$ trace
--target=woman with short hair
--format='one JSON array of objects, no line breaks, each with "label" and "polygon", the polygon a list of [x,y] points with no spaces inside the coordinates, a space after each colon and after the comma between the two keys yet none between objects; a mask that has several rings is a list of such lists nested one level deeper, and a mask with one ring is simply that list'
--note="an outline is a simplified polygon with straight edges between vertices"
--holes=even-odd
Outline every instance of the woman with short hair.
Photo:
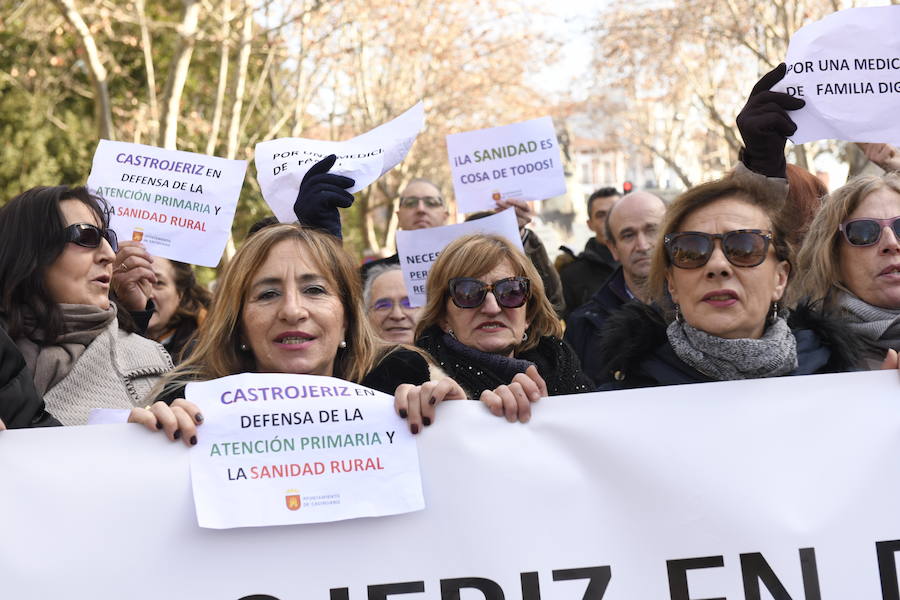
[{"label": "woman with short hair", "polygon": [[843,322],[863,339],[865,344],[864,356],[867,368],[878,368],[884,360],[886,353],[900,349],[900,219],[900,174],[894,172],[883,175],[857,177],[828,196],[812,223],[799,256],[799,294],[815,302],[824,313]]},{"label": "woman with short hair", "polygon": [[460,384],[470,398],[483,400],[497,416],[503,414],[510,420],[528,420],[530,413],[529,403],[542,396],[585,392],[593,390],[593,384],[582,372],[578,359],[570,347],[561,339],[562,327],[550,302],[544,292],[543,283],[532,262],[503,236],[480,234],[461,236],[445,248],[430,270],[426,286],[427,302],[416,330],[416,345],[430,353],[446,373]]},{"label": "woman with short hair", "polygon": [[792,272],[793,256],[781,210],[782,201],[770,195],[769,189],[731,178],[696,186],[678,197],[669,207],[660,229],[661,240],[654,252],[648,286],[656,308],[631,302],[609,320],[604,336],[601,389],[611,389],[845,371],[856,367],[859,342],[844,326],[803,306],[788,314],[783,305]]}]

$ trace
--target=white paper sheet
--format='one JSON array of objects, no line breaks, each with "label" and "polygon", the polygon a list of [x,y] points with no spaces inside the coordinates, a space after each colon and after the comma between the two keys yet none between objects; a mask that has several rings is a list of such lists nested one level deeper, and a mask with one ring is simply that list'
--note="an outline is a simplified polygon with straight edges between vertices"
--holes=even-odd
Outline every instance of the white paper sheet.
[{"label": "white paper sheet", "polygon": [[446,139],[458,212],[463,213],[493,209],[499,199],[543,200],[566,193],[564,173],[556,134],[550,116],[504,126],[448,135]]},{"label": "white paper sheet", "polygon": [[150,254],[178,261],[210,267],[217,265],[227,242],[247,167],[247,162],[117,141],[101,140],[94,155],[92,168],[87,184],[92,191],[104,197],[114,209],[109,223],[121,240],[135,240],[143,243]]},{"label": "white paper sheet", "polygon": [[789,113],[799,129],[791,139],[795,144],[823,139],[900,144],[900,32],[900,5],[879,7],[849,9],[837,12],[802,28],[792,36],[787,54],[788,74],[772,89],[805,99],[806,107]]},{"label": "white paper sheet", "polygon": [[348,191],[354,193],[363,189],[402,161],[412,146],[418,134],[424,127],[424,106],[421,101],[400,116],[352,139],[339,142],[297,138],[281,138],[258,143],[255,149],[255,158],[261,190],[264,198],[280,221],[291,222],[296,220],[293,207],[303,177],[315,163],[331,153],[339,158],[330,172],[353,178],[356,184]]},{"label": "white paper sheet", "polygon": [[523,250],[514,209],[510,208],[491,216],[463,223],[438,227],[407,231],[397,231],[397,240],[398,254],[411,306],[423,306],[426,301],[426,287],[428,272],[443,249],[451,242],[461,236],[474,233],[492,233],[507,237],[518,249]]},{"label": "white paper sheet", "polygon": [[321,522],[404,513],[424,509],[416,443],[405,422],[395,414],[391,396],[336,378],[305,375],[248,373],[187,385],[186,398],[199,406],[205,418],[198,444],[191,452],[191,477],[199,526],[216,529]]}]

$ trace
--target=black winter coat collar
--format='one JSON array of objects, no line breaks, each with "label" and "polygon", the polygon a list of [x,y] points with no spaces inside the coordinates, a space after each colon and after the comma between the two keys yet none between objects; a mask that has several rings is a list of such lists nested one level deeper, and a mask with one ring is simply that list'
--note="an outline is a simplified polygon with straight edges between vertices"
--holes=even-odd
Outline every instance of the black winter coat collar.
[{"label": "black winter coat collar", "polygon": [[[608,319],[602,335],[603,345],[598,362],[602,379],[598,383],[602,389],[615,389],[703,382],[712,380],[681,361],[668,342],[666,331],[667,325],[657,308],[636,302],[630,302]],[[788,323],[797,340],[798,366],[790,375],[797,375],[851,371],[860,368],[862,340],[840,321],[823,315],[806,304],[801,304],[788,316]]]}]

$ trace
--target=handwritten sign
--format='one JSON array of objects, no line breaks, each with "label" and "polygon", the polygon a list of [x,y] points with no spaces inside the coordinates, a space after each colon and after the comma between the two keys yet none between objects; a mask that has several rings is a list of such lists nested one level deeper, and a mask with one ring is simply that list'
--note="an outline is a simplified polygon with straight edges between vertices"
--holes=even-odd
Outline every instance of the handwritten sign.
[{"label": "handwritten sign", "polygon": [[245,174],[247,162],[117,141],[101,140],[94,155],[88,186],[95,193],[106,199],[113,209],[109,222],[121,240],[141,241],[151,254],[178,261],[212,267],[217,265],[227,242]]},{"label": "handwritten sign", "polygon": [[822,139],[834,139],[859,142],[882,142],[900,144],[900,56],[900,5],[889,6],[847,9],[832,14],[797,31],[791,39],[786,60],[789,72],[772,90],[788,93],[805,100],[806,106],[790,113],[798,130],[791,138],[795,144]]},{"label": "handwritten sign", "polygon": [[355,184],[349,191],[354,193],[363,189],[402,161],[412,146],[418,134],[424,127],[424,106],[420,102],[395,119],[350,140],[339,142],[297,138],[281,138],[258,143],[255,150],[258,178],[264,198],[280,221],[291,222],[296,220],[293,207],[303,177],[315,163],[331,153],[339,158],[330,171],[354,179]]},{"label": "handwritten sign", "polygon": [[203,435],[191,455],[192,482],[198,521],[201,527],[224,528],[322,522],[370,516],[397,514],[424,509],[416,445],[404,421],[395,414],[391,396],[336,378],[305,375],[248,373],[187,385],[187,399],[198,404],[204,415]]},{"label": "handwritten sign", "polygon": [[522,250],[522,244],[514,209],[507,209],[494,215],[463,223],[409,231],[401,230],[397,232],[398,255],[411,306],[423,306],[426,301],[426,286],[428,273],[442,251],[450,242],[464,235],[476,233],[492,233],[506,237],[517,248]]},{"label": "handwritten sign", "polygon": [[565,193],[566,187],[559,147],[551,117],[542,118],[494,128],[448,135],[446,139],[456,200],[460,213],[494,209],[497,199],[543,200]]}]

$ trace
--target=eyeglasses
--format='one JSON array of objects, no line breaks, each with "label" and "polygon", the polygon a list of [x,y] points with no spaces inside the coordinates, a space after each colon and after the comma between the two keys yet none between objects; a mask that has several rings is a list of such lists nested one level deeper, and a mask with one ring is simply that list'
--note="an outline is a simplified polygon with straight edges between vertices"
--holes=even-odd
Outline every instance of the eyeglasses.
[{"label": "eyeglasses", "polygon": [[71,225],[65,228],[65,241],[74,243],[80,246],[91,248],[96,248],[100,245],[102,240],[106,239],[114,252],[118,252],[118,243],[115,231],[110,229],[102,229],[87,223],[80,223]]},{"label": "eyeglasses", "polygon": [[[380,298],[374,302],[374,303],[370,309],[376,312],[383,312],[393,310],[395,303],[394,299],[386,298]],[[396,303],[403,309],[412,309],[409,298],[405,296]]]},{"label": "eyeglasses", "polygon": [[412,196],[400,197],[399,206],[402,208],[416,208],[421,200],[427,208],[435,208],[443,206],[444,203],[441,197],[435,196],[426,196],[420,197]]},{"label": "eyeglasses", "polygon": [[838,229],[843,233],[845,238],[850,245],[861,247],[874,245],[879,242],[884,227],[891,227],[896,238],[900,241],[900,216],[887,219],[866,218],[849,220],[839,225]]},{"label": "eyeglasses", "polygon": [[460,308],[476,308],[482,305],[488,292],[492,292],[499,306],[506,308],[518,308],[524,305],[530,296],[530,280],[525,277],[518,276],[499,280],[490,285],[475,278],[452,278],[449,283],[449,294],[454,304]]},{"label": "eyeglasses", "polygon": [[769,244],[773,239],[772,233],[754,229],[745,229],[716,234],[700,232],[679,232],[665,235],[664,244],[671,263],[676,267],[686,269],[698,268],[707,264],[714,250],[716,239],[721,240],[723,254],[732,265],[739,267],[754,267],[760,265],[766,258]]}]

